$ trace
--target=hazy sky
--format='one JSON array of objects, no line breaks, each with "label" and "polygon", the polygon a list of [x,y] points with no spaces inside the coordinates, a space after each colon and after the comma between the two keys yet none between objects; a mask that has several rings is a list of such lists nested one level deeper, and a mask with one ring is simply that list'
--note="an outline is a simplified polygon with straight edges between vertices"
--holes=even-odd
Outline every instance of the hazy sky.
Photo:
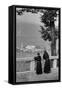
[{"label": "hazy sky", "polygon": [[39,31],[40,29],[40,25],[44,25],[40,22],[40,14],[36,14],[28,13],[25,12],[24,14],[20,16],[18,15],[16,15],[16,37],[17,41],[16,39],[17,43],[17,47],[21,48],[19,47],[21,47],[21,43],[23,43],[24,46],[29,45],[38,45],[43,48],[44,47],[50,48],[49,47],[48,43],[45,42],[41,37],[41,35]]}]

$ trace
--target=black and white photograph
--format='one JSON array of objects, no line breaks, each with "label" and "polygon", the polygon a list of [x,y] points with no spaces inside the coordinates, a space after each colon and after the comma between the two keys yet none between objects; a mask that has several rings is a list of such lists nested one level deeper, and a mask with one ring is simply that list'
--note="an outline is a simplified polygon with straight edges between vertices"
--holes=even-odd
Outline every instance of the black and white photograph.
[{"label": "black and white photograph", "polygon": [[60,51],[59,46],[60,48],[59,44],[60,38],[60,13],[58,8],[45,8],[41,7],[43,8],[25,7],[16,7],[16,82],[27,82],[42,81],[40,82],[45,81],[52,81],[59,80],[60,62],[60,57],[59,53]]}]

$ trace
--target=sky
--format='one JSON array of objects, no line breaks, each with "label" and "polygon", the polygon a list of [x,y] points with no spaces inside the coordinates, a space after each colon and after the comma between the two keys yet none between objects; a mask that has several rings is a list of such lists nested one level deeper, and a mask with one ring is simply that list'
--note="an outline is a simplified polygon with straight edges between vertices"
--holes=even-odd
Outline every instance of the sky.
[{"label": "sky", "polygon": [[[40,25],[42,25],[44,24],[40,22],[40,13],[36,14],[28,13],[26,12],[22,15],[21,16],[16,14],[16,37],[17,47],[20,48],[21,48],[21,44],[22,42],[24,47],[27,45],[35,45],[36,47],[36,45],[41,47],[42,48],[49,48],[50,46],[48,40],[47,42],[42,39],[41,36],[40,31],[39,33],[40,29]],[[58,24],[58,22],[55,23]]]}]

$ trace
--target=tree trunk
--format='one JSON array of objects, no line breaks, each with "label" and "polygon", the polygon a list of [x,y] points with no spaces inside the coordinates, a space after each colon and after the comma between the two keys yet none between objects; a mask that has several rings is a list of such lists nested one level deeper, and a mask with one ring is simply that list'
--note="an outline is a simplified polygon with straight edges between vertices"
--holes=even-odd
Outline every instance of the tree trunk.
[{"label": "tree trunk", "polygon": [[54,43],[52,40],[51,45],[51,54],[52,56],[56,56],[56,40],[54,40]]},{"label": "tree trunk", "polygon": [[51,45],[51,54],[52,56],[56,56],[56,45],[55,32],[55,26],[54,22],[51,22],[51,34],[52,38]]}]

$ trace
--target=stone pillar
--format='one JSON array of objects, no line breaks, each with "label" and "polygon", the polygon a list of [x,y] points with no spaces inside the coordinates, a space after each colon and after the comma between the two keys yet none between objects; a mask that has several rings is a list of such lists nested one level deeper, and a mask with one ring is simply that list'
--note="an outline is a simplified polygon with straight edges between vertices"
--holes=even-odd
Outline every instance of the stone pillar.
[{"label": "stone pillar", "polygon": [[57,68],[57,59],[54,59],[53,62],[53,68]]},{"label": "stone pillar", "polygon": [[30,64],[30,71],[34,71],[35,69],[35,61],[31,61]]}]

